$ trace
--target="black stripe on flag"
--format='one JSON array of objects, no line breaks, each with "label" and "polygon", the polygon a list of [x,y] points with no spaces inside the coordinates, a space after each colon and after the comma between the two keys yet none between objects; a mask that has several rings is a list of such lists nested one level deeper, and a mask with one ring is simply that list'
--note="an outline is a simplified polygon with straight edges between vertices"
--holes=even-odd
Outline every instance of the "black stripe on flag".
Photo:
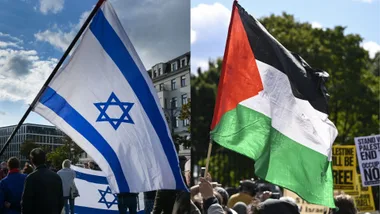
[{"label": "black stripe on flag", "polygon": [[317,110],[321,112],[328,113],[327,100],[328,94],[324,83],[327,81],[328,76],[327,72],[317,69],[311,67],[298,55],[289,51],[278,42],[267,32],[260,27],[261,24],[253,17],[246,12],[245,9],[235,2],[241,19],[245,29],[253,53],[256,59],[269,65],[279,70],[288,76],[294,96],[300,99],[307,100]]}]

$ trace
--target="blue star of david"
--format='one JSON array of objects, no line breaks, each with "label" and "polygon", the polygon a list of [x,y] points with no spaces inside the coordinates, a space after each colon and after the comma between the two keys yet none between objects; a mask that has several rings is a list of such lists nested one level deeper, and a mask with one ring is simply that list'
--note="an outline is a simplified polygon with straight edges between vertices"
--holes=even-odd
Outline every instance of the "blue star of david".
[{"label": "blue star of david", "polygon": [[[100,201],[99,199],[98,203],[103,203],[107,206],[108,210],[112,205],[117,205],[118,201],[117,203],[117,196],[116,194],[112,194],[111,190],[109,186],[108,185],[106,190],[107,191],[105,191],[98,189],[99,192],[101,196]],[[107,195],[105,194],[110,194],[114,196],[114,200],[111,202],[107,201],[105,196]]]},{"label": "blue star of david", "polygon": [[[127,123],[134,124],[134,123],[129,113],[134,104],[135,103],[125,102],[120,102],[116,95],[112,92],[110,96],[106,102],[104,102],[94,103],[94,104],[100,112],[100,114],[97,119],[96,122],[105,122],[103,121],[109,122],[114,129],[117,130],[120,125],[124,122]],[[109,106],[119,106],[123,113],[122,114],[119,118],[110,118],[107,114],[106,112]]]}]

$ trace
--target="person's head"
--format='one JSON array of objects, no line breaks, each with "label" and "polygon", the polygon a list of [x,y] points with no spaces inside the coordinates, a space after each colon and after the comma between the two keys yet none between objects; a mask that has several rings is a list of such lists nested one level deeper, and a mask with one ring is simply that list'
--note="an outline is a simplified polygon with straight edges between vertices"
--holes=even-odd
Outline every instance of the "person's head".
[{"label": "person's head", "polygon": [[20,160],[19,162],[18,158],[14,157],[10,157],[12,158],[9,158],[7,163],[9,171],[10,170],[15,169],[19,169],[20,167]]},{"label": "person's head", "polygon": [[64,160],[62,164],[62,168],[70,168],[71,166],[71,161],[67,159],[65,160]]},{"label": "person's head", "polygon": [[245,193],[251,195],[251,196],[255,196],[256,192],[256,185],[254,181],[248,180],[242,180],[244,181],[240,181],[240,185],[239,192]]},{"label": "person's head", "polygon": [[7,169],[7,164],[4,160],[2,163],[1,161],[1,169]]},{"label": "person's head", "polygon": [[190,186],[191,180],[191,159],[190,159],[185,163],[184,167],[184,171],[187,185]]},{"label": "person's head", "polygon": [[225,187],[225,189],[229,195],[230,196],[231,196],[239,192],[238,189],[239,188],[231,187]]},{"label": "person's head", "polygon": [[220,205],[223,205],[223,198],[219,193],[219,192],[214,189],[213,192],[213,194],[217,199]]},{"label": "person's head", "polygon": [[23,169],[23,174],[27,174],[27,175],[33,172],[33,168],[29,163],[25,163],[25,165]]},{"label": "person's head", "polygon": [[233,207],[232,209],[238,213],[239,214],[246,214],[247,212],[247,205],[243,202],[237,202]]},{"label": "person's head", "polygon": [[95,165],[93,161],[92,163],[91,160],[88,164],[90,169],[95,169]]},{"label": "person's head", "polygon": [[259,204],[255,213],[260,214],[265,214],[278,213],[279,210],[281,210],[281,213],[286,214],[299,214],[300,212],[297,205],[294,203],[282,200],[276,199],[267,199],[266,201],[262,202]]},{"label": "person's head", "polygon": [[[280,200],[285,201],[293,204],[297,204],[295,199],[291,197],[288,196],[284,196],[279,199]],[[300,207],[298,205],[297,206],[300,210]]]},{"label": "person's head", "polygon": [[228,203],[229,196],[226,190],[221,187],[215,187],[214,190],[215,190],[221,195],[222,199],[222,206],[227,206],[227,201]]},{"label": "person's head", "polygon": [[337,208],[330,210],[333,211],[329,213],[338,214],[356,214],[357,212],[357,210],[355,206],[354,201],[352,197],[346,194],[341,194],[334,197],[334,201]]},{"label": "person's head", "polygon": [[30,159],[33,165],[35,166],[39,166],[45,164],[46,160],[46,155],[44,151],[40,148],[37,148],[33,149],[30,153]]}]

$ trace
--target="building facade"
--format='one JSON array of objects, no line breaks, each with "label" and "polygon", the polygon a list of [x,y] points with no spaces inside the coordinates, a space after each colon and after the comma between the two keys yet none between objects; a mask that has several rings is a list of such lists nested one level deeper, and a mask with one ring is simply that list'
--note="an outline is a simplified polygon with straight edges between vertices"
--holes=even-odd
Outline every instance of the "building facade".
[{"label": "building facade", "polygon": [[[62,138],[64,137],[64,133],[58,129],[54,126],[42,125],[37,124],[25,123],[20,128],[12,140],[10,144],[4,153],[0,158],[1,161],[5,161],[14,156],[20,159],[21,162],[29,161],[27,157],[25,157],[20,154],[20,150],[21,146],[24,142],[29,140],[41,146],[48,146],[54,149],[62,145]],[[0,127],[0,145],[2,149],[8,138],[11,134],[16,126],[17,125],[12,126]]]},{"label": "building facade", "polygon": [[[190,134],[188,130],[190,123],[189,119],[182,120],[178,119],[183,105],[188,103],[191,97],[190,72],[190,52],[188,52],[167,62],[155,64],[148,72],[153,82],[159,98],[160,99],[160,103],[166,116],[171,133],[190,139]],[[190,147],[185,147],[181,145],[179,151],[179,155],[190,157]]]}]

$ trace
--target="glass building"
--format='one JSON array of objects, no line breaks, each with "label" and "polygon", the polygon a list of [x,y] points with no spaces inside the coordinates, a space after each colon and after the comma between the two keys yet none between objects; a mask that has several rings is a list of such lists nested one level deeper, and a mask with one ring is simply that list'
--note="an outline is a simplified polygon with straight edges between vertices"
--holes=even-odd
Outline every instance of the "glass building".
[{"label": "glass building", "polygon": [[[54,126],[43,125],[26,123],[22,125],[14,137],[4,153],[0,158],[1,161],[7,161],[10,157],[14,156],[20,159],[21,162],[30,161],[25,157],[21,156],[20,151],[21,144],[28,140],[32,141],[38,145],[44,146],[48,146],[54,149],[62,144],[62,138],[64,137],[64,133],[58,129]],[[0,144],[1,148],[2,148],[16,126],[17,125],[12,126],[0,127]]]}]

